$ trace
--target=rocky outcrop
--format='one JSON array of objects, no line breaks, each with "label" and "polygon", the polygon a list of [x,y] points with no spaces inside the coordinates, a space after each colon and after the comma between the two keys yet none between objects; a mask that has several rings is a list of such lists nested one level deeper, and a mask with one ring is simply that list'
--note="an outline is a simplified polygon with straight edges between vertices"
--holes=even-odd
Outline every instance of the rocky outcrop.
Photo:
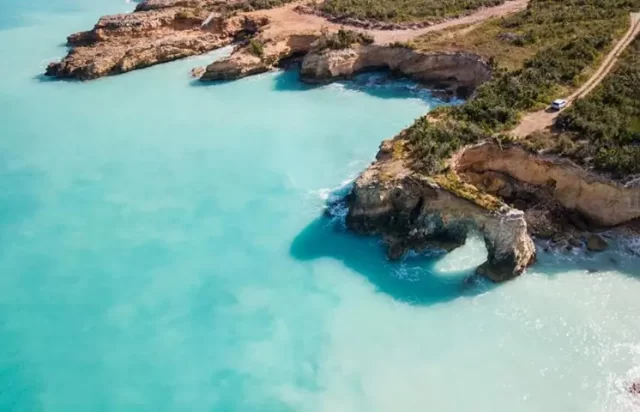
[{"label": "rocky outcrop", "polygon": [[45,75],[63,78],[73,78],[88,80],[108,75],[117,74],[152,65],[204,53],[229,44],[239,37],[252,36],[269,21],[265,18],[240,16],[225,18],[214,13],[216,9],[206,8],[214,2],[198,1],[149,0],[138,5],[138,12],[102,17],[92,30],[70,35],[67,40],[72,49],[62,61],[49,64]]},{"label": "rocky outcrop", "polygon": [[259,37],[255,39],[253,44],[248,44],[235,50],[231,56],[218,60],[207,66],[200,78],[200,81],[232,80],[271,70],[281,61],[292,56],[306,54],[310,49],[313,42],[318,38],[319,34],[301,34],[288,36],[282,39],[263,39]]},{"label": "rocky outcrop", "polygon": [[289,35],[283,39],[256,39],[262,47],[262,52],[258,53],[249,45],[239,48],[229,57],[215,62],[208,66],[201,77],[202,81],[238,79],[249,75],[270,70],[282,59],[295,55],[304,55],[300,72],[301,80],[310,83],[326,83],[341,79],[347,79],[360,72],[378,69],[387,69],[438,89],[446,89],[460,96],[467,96],[479,85],[491,77],[491,70],[487,63],[475,55],[464,53],[423,53],[404,47],[396,47],[373,45],[355,45],[349,48],[338,50],[315,50],[314,41],[318,39],[320,33]]},{"label": "rocky outcrop", "polygon": [[476,55],[465,53],[424,53],[405,47],[399,47],[375,45],[356,45],[349,48],[338,50],[329,49],[310,52],[303,60],[301,71],[301,80],[314,83],[324,83],[340,79],[349,78],[357,73],[369,70],[380,69],[388,69],[435,88],[453,90],[456,94],[464,96],[468,95],[478,86],[491,77],[491,70],[487,62]]},{"label": "rocky outcrop", "polygon": [[[494,143],[482,143],[463,150],[455,159],[455,168],[460,176],[470,179],[472,183],[491,193],[507,198],[515,189],[515,185],[530,185],[532,191],[540,197],[545,197],[557,203],[567,211],[575,211],[591,226],[612,227],[640,217],[640,188],[626,186],[591,173],[566,159],[537,155],[517,146],[502,147]],[[585,225],[577,220],[576,226]]]},{"label": "rocky outcrop", "polygon": [[390,257],[397,258],[409,249],[419,249],[435,240],[442,240],[461,245],[469,232],[478,231],[484,236],[488,252],[488,260],[478,268],[478,273],[496,282],[508,280],[520,274],[535,261],[535,247],[527,231],[527,225],[523,213],[505,206],[498,210],[488,210],[443,188],[430,178],[412,171],[404,165],[402,160],[393,158],[393,141],[383,142],[377,159],[356,181],[349,199],[349,210],[346,223],[350,229],[360,234],[381,235],[389,246]]}]

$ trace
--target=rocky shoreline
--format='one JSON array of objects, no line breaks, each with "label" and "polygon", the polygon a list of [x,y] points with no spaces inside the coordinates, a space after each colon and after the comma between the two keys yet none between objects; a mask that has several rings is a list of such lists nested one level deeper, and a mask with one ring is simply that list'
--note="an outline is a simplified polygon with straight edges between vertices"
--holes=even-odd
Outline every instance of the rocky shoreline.
[{"label": "rocky shoreline", "polygon": [[219,60],[201,70],[194,72],[203,81],[232,80],[274,69],[281,61],[296,56],[301,58],[300,80],[307,83],[323,84],[338,80],[349,79],[359,73],[374,70],[389,70],[393,73],[416,81],[428,87],[446,91],[451,95],[462,97],[469,97],[475,88],[491,77],[491,70],[487,62],[475,55],[468,53],[424,53],[405,47],[399,47],[375,45],[356,45],[342,49],[317,49],[315,45],[320,34],[303,34],[290,36],[281,40],[263,40],[263,54],[257,57],[249,45],[238,48],[228,57]]},{"label": "rocky shoreline", "polygon": [[434,180],[410,169],[402,159],[394,155],[396,141],[390,140],[382,144],[375,162],[358,177],[348,201],[347,227],[359,234],[383,236],[388,246],[388,257],[398,259],[410,250],[418,250],[433,243],[445,241],[449,250],[463,245],[469,232],[479,232],[485,240],[488,252],[488,260],[477,269],[478,273],[496,282],[504,281],[519,275],[529,266],[535,262],[536,252],[532,239],[528,233],[524,213],[504,205],[496,210],[488,210],[445,189]]},{"label": "rocky shoreline", "polygon": [[72,49],[64,59],[49,64],[45,74],[52,77],[88,80],[129,71],[208,52],[253,35],[269,21],[265,18],[253,18],[246,16],[236,16],[226,17],[214,11],[209,11],[201,6],[214,2],[191,1],[160,1],[148,0],[138,5],[135,12],[101,17],[92,30],[73,34],[68,37],[66,42]]},{"label": "rocky shoreline", "polygon": [[[606,240],[594,233],[640,219],[640,188],[625,186],[590,173],[569,161],[544,157],[514,145],[504,146],[494,141],[479,143],[462,149],[451,158],[448,173],[430,176],[412,169],[401,133],[393,139],[383,142],[376,159],[358,178],[348,199],[347,226],[356,233],[381,236],[388,246],[388,256],[396,260],[410,250],[418,250],[437,244],[450,250],[463,244],[469,232],[478,232],[484,237],[489,259],[477,269],[478,273],[496,282],[508,280],[522,273],[536,260],[535,238],[547,239],[558,248],[570,249],[584,246],[595,252],[607,247]],[[69,35],[67,43],[73,48],[63,60],[48,65],[46,75],[87,80],[124,72],[209,51],[234,43],[236,47],[231,55],[191,72],[202,81],[232,80],[271,70],[290,59],[301,60],[300,79],[309,83],[320,84],[348,78],[365,71],[385,69],[456,96],[467,97],[492,76],[491,65],[475,54],[458,52],[426,53],[405,46],[356,43],[330,47],[319,41],[329,34],[323,30],[291,31],[282,36],[269,33],[270,18],[256,13],[225,14],[216,11],[222,2],[208,0],[148,0],[138,4],[134,13],[102,17],[92,30]]]}]

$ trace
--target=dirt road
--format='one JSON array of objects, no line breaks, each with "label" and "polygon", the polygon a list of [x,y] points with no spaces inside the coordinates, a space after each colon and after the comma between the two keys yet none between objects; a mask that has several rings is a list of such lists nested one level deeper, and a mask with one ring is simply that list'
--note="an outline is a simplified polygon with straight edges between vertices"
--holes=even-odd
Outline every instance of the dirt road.
[{"label": "dirt road", "polygon": [[[566,98],[568,107],[577,99],[585,96],[595,88],[607,75],[615,65],[620,55],[640,32],[640,13],[631,13],[631,24],[629,29],[626,33],[618,42],[604,60],[596,72],[578,89],[572,94]],[[552,127],[559,113],[558,111],[552,111],[542,110],[525,115],[522,119],[520,123],[511,133],[516,136],[525,137],[534,132]]]},{"label": "dirt road", "polygon": [[[441,30],[460,25],[465,25],[477,23],[493,17],[499,17],[525,9],[529,0],[510,0],[498,6],[481,9],[469,15],[449,20],[427,27],[419,29],[395,30],[373,30],[355,29],[365,31],[373,36],[377,44],[384,44],[407,41],[427,33]],[[294,34],[320,30],[324,27],[331,30],[336,30],[343,26],[331,22],[320,16],[299,13],[294,10],[300,3],[296,2],[276,9],[256,11],[248,14],[265,15],[272,21],[266,31],[267,36],[274,38]]]}]

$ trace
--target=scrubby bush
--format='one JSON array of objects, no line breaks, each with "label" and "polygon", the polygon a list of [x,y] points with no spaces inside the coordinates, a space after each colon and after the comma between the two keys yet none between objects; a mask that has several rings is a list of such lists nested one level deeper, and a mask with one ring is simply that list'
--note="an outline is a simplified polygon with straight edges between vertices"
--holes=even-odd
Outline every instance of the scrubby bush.
[{"label": "scrubby bush", "polygon": [[249,52],[255,56],[262,58],[264,55],[264,44],[256,38],[253,38],[249,40],[248,47]]},{"label": "scrubby bush", "polygon": [[269,9],[279,7],[284,5],[293,1],[294,0],[240,0],[242,1],[230,2],[226,3],[221,6],[222,12],[226,12],[241,11],[248,12],[256,10]]},{"label": "scrubby bush", "polygon": [[482,7],[489,7],[501,4],[506,0],[326,0],[318,6],[322,12],[338,17],[349,17],[368,20],[391,22],[403,22],[433,20],[438,20],[466,13]]},{"label": "scrubby bush", "polygon": [[350,47],[355,44],[362,44],[366,45],[371,44],[375,41],[372,36],[366,33],[352,30],[347,30],[342,28],[337,31],[338,32],[332,33],[325,32],[316,42],[314,46],[317,50],[331,49],[336,50],[345,49]]}]

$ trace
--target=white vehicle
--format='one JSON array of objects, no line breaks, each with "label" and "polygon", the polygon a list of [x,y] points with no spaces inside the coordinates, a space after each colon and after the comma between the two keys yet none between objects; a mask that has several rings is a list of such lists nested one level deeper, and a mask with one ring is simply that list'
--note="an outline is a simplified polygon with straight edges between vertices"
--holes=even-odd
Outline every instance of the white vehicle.
[{"label": "white vehicle", "polygon": [[561,99],[557,99],[553,101],[551,105],[551,108],[555,110],[560,110],[563,108],[567,106],[567,100]]}]

